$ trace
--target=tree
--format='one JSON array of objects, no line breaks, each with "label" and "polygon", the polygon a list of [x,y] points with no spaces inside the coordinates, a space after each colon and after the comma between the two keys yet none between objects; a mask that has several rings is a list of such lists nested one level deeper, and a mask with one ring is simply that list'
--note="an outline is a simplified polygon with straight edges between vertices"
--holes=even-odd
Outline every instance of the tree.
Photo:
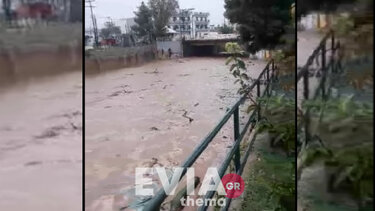
[{"label": "tree", "polygon": [[111,22],[106,22],[105,24],[105,28],[101,29],[100,33],[103,38],[106,39],[111,38],[109,37],[120,35],[121,33],[120,27],[116,26]]},{"label": "tree", "polygon": [[158,36],[163,36],[165,33],[165,28],[168,24],[169,20],[179,7],[177,0],[149,0],[149,8],[151,9],[153,21],[155,35]]},{"label": "tree", "polygon": [[366,10],[372,11],[373,5],[373,0],[300,0],[297,5],[297,18],[302,18],[300,17],[307,14],[310,12],[315,11],[319,11],[327,13],[335,11],[336,9],[342,5],[346,4],[350,4],[351,6],[345,8],[346,10],[350,10],[354,11],[357,10],[357,7],[361,7],[365,9]]},{"label": "tree", "polygon": [[227,26],[229,25],[224,24],[223,26],[219,26],[218,28],[220,33],[225,34],[232,34],[234,31],[233,27]]},{"label": "tree", "polygon": [[226,10],[225,15],[230,21],[232,23],[237,23],[239,26],[239,31],[242,41],[246,44],[247,50],[253,53],[261,49],[272,49],[282,43],[281,37],[285,34],[287,28],[291,23],[290,12],[291,6],[294,2],[294,0],[225,0],[225,6]]},{"label": "tree", "polygon": [[140,7],[139,7],[137,12],[134,12],[135,16],[136,16],[134,20],[136,24],[137,25],[132,26],[132,29],[138,37],[151,36],[152,36],[153,32],[153,28],[152,15],[150,9],[142,2]]}]

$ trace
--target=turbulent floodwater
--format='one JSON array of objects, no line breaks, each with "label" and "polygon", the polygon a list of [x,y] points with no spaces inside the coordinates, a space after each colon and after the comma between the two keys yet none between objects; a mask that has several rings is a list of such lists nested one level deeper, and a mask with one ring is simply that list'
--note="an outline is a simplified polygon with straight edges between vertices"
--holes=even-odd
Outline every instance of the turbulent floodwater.
[{"label": "turbulent floodwater", "polygon": [[[237,88],[234,84],[234,78],[230,74],[223,58],[191,58],[178,60],[159,61],[140,67],[120,70],[86,78],[85,103],[85,126],[86,130],[85,145],[85,183],[86,211],[117,209],[129,203],[128,199],[121,192],[133,187],[135,182],[135,167],[141,167],[164,166],[168,167],[177,166],[192,152],[194,147],[209,133],[223,116],[227,108],[232,106],[238,98],[236,92]],[[233,142],[232,123],[231,119],[196,162],[196,175],[202,176],[208,166],[217,166]],[[249,67],[252,77],[256,77],[266,65],[264,61],[254,61]]]},{"label": "turbulent floodwater", "polygon": [[82,76],[80,72],[67,74],[28,82],[24,81],[11,87],[0,88],[0,210],[18,211],[31,210],[45,211],[49,210],[64,211],[68,210],[75,211],[81,210],[82,190]]}]

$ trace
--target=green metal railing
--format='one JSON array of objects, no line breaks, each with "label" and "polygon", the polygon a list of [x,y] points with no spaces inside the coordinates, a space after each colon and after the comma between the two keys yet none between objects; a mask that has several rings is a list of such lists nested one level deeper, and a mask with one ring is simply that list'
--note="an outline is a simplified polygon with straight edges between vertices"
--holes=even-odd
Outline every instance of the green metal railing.
[{"label": "green metal railing", "polygon": [[[318,98],[319,96],[323,99],[326,100],[330,94],[330,92],[332,85],[332,75],[339,74],[342,70],[340,57],[339,56],[338,51],[340,47],[340,42],[335,39],[335,33],[331,30],[325,35],[319,44],[317,48],[313,51],[312,55],[308,58],[307,62],[301,69],[297,74],[297,84],[301,79],[303,82],[303,99],[305,100]],[[311,138],[308,130],[310,122],[309,117],[309,108],[304,113],[304,121],[301,125],[304,129],[304,134],[305,138],[304,141],[306,145],[309,142]],[[314,90],[310,90],[309,86],[311,78],[316,77],[320,72],[320,79],[318,82],[318,87]],[[316,68],[311,68],[315,61],[318,67]],[[303,129],[300,126],[299,130]],[[309,94],[313,91],[312,95]]]},{"label": "green metal railing", "polygon": [[[251,144],[254,140],[254,137],[248,146],[244,156],[243,155],[241,160],[240,145],[241,141],[248,132],[249,127],[251,126],[250,133],[254,128],[257,122],[260,118],[261,109],[258,105],[257,109],[252,112],[242,131],[240,131],[239,114],[239,106],[244,103],[247,98],[247,94],[246,94],[238,100],[235,104],[224,116],[215,127],[201,142],[194,150],[190,156],[183,162],[182,168],[184,169],[179,180],[180,182],[186,173],[188,168],[192,166],[198,158],[207,147],[230,118],[233,114],[234,126],[234,138],[235,142],[230,151],[226,156],[224,161],[220,167],[219,172],[220,178],[223,177],[231,161],[234,160],[235,170],[240,176],[250,153]],[[261,97],[265,95],[270,96],[270,86],[276,77],[274,63],[272,59],[266,66],[259,76],[249,88],[246,93],[250,93],[256,88],[257,97]],[[162,187],[156,194],[155,196],[145,203],[143,210],[146,211],[156,211],[160,210],[160,206],[167,197],[167,195]],[[215,192],[208,192],[204,197],[204,199],[209,199],[213,197]],[[231,200],[227,198],[226,206],[221,209],[225,210],[228,209]],[[264,92],[261,94],[261,83],[266,86]],[[207,210],[208,206],[203,206],[198,209],[201,210]]]}]

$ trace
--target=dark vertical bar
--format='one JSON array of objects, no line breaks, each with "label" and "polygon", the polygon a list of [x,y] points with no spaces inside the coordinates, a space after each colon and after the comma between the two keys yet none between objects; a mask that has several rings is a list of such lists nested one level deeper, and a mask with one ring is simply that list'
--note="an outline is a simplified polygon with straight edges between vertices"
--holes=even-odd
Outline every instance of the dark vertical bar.
[{"label": "dark vertical bar", "polygon": [[[233,116],[234,114],[234,141],[240,141],[239,139],[240,135],[240,131],[239,116],[239,107],[237,107],[234,111]],[[236,173],[240,168],[241,167],[240,160],[240,148],[238,148],[235,153],[234,159],[235,169]]]},{"label": "dark vertical bar", "polygon": [[335,73],[335,67],[334,69],[335,65],[334,63],[335,51],[335,39],[334,35],[335,36],[333,31],[330,33],[332,33],[331,38],[331,52],[332,50],[331,54],[332,52],[331,57],[331,66],[332,64],[331,69],[332,73]]},{"label": "dark vertical bar", "polygon": [[270,73],[270,69],[271,68],[267,67],[266,74],[267,81],[266,88],[267,97],[271,96],[270,95],[270,75],[269,71]]},{"label": "dark vertical bar", "polygon": [[[259,98],[261,94],[260,93],[260,80],[258,80],[257,85],[257,97]],[[257,108],[258,109],[257,113],[258,121],[259,121],[261,116],[260,113],[261,112],[260,105],[258,105]]]},{"label": "dark vertical bar", "polygon": [[275,71],[274,60],[272,60],[271,65],[272,75],[271,77],[274,81],[275,75]]},{"label": "dark vertical bar", "polygon": [[324,42],[324,44],[322,46],[322,59],[321,57],[322,61],[322,69],[321,67],[322,75],[322,87],[321,85],[322,92],[322,96],[324,100],[326,97],[325,85],[327,69],[326,68],[326,42]]},{"label": "dark vertical bar", "polygon": [[307,68],[303,74],[304,91],[304,98],[305,100],[309,99],[309,74],[308,70],[307,71]]}]

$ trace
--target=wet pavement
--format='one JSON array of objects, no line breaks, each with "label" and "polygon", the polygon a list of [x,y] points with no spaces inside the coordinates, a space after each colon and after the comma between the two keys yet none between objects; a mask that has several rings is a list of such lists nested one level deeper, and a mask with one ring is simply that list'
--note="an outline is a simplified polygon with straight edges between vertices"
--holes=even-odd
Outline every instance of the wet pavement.
[{"label": "wet pavement", "polygon": [[0,210],[22,211],[27,210],[47,211],[51,210],[60,211],[81,211],[82,194],[82,72],[77,72],[31,81],[24,81],[9,87],[0,87],[0,199]]},{"label": "wet pavement", "polygon": [[[158,61],[139,67],[124,69],[86,78],[85,103],[85,126],[86,130],[85,145],[85,179],[86,211],[116,210],[129,204],[127,197],[121,193],[135,186],[135,167],[151,167],[155,166],[174,167],[179,166],[182,162],[214,127],[224,115],[227,108],[231,107],[238,98],[237,91],[238,85],[234,85],[235,78],[231,76],[223,58],[185,58],[180,60]],[[216,166],[222,161],[226,153],[233,142],[232,127],[234,121],[230,119],[206,150],[199,158],[194,166],[196,176],[203,176],[207,167]],[[249,67],[251,76],[256,78],[267,64],[263,61],[254,61]]]}]

